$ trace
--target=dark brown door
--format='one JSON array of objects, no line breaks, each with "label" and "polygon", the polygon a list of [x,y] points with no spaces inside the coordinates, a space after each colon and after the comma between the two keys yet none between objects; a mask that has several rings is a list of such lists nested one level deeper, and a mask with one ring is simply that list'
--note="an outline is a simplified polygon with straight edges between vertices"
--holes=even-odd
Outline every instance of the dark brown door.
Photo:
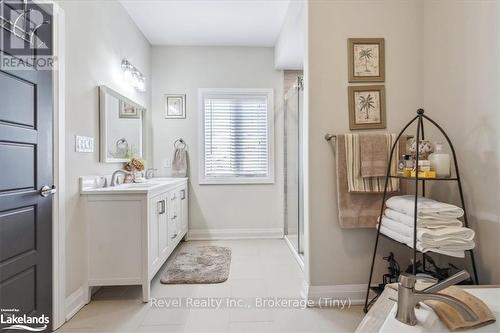
[{"label": "dark brown door", "polygon": [[[26,40],[17,37],[0,25],[0,219],[0,317],[0,329],[14,325],[22,325],[46,331],[51,331],[52,299],[52,194],[50,190],[41,192],[42,187],[47,186],[49,190],[53,185],[52,167],[52,72],[46,68],[42,70],[32,67],[16,67],[16,60],[30,61],[29,55],[36,56],[42,53],[29,45]],[[39,13],[31,12],[18,22],[18,26],[24,26],[27,32],[36,25],[28,21],[31,14],[39,20],[41,14],[47,22],[36,33],[46,41],[43,52],[46,57],[50,51],[46,48],[51,46],[51,32],[50,15],[30,1],[26,3],[0,3],[0,15],[13,22],[18,15],[31,9],[39,11]],[[25,315],[31,318],[28,324],[24,319],[18,320]],[[19,42],[24,43],[25,50]]]}]

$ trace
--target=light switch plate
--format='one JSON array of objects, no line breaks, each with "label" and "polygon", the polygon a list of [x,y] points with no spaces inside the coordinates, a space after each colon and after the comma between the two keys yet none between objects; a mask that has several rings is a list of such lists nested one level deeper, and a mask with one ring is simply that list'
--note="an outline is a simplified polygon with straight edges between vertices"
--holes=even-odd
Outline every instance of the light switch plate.
[{"label": "light switch plate", "polygon": [[75,136],[75,151],[78,152],[90,153],[94,152],[94,138],[90,137],[80,136]]},{"label": "light switch plate", "polygon": [[171,168],[171,163],[172,163],[170,158],[166,158],[165,160],[164,158],[164,168]]}]

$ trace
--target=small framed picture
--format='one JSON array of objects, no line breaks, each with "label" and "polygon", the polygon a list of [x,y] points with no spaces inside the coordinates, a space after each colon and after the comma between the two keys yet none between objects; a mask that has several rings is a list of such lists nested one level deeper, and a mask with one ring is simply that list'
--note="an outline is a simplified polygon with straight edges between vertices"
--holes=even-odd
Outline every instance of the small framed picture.
[{"label": "small framed picture", "polygon": [[182,119],[186,118],[185,101],[186,95],[179,95],[165,94],[165,118],[172,119]]},{"label": "small framed picture", "polygon": [[349,82],[384,82],[385,78],[385,55],[384,38],[348,38],[348,60]]},{"label": "small framed picture", "polygon": [[381,129],[386,128],[385,90],[384,85],[371,85],[367,86],[348,86],[349,116],[349,125],[351,130],[366,129]]},{"label": "small framed picture", "polygon": [[140,118],[140,112],[141,110],[136,106],[128,103],[120,99],[119,104],[119,118]]}]

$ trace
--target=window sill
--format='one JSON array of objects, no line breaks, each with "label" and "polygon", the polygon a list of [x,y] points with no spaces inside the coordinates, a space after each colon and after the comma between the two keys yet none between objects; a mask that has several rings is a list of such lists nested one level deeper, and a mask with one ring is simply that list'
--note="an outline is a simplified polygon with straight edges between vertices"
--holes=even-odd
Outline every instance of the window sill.
[{"label": "window sill", "polygon": [[256,179],[247,178],[237,179],[239,178],[217,179],[205,179],[201,178],[199,181],[199,185],[270,185],[275,184],[274,178],[254,178]]}]

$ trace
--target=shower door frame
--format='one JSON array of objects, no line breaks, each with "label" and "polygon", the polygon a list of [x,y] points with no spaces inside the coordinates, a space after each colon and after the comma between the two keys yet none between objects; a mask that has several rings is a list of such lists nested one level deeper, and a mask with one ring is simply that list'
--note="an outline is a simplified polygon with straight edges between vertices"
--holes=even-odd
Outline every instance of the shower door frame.
[{"label": "shower door frame", "polygon": [[285,109],[284,118],[284,136],[285,140],[284,147],[284,169],[285,173],[284,182],[284,208],[285,230],[284,234],[286,240],[302,268],[304,264],[304,238],[304,218],[303,214],[304,210],[303,171],[303,150],[302,139],[303,133],[302,118],[303,108],[300,107],[301,100],[300,93],[303,92],[303,75],[298,75],[295,81],[295,85],[284,94],[288,94],[291,89],[297,89],[297,96],[296,100],[297,104],[297,127],[298,131],[297,140],[297,165],[296,170],[298,189],[298,201],[296,213],[297,215],[297,240],[296,249],[288,237],[289,221],[289,216],[288,181],[288,113]]}]

